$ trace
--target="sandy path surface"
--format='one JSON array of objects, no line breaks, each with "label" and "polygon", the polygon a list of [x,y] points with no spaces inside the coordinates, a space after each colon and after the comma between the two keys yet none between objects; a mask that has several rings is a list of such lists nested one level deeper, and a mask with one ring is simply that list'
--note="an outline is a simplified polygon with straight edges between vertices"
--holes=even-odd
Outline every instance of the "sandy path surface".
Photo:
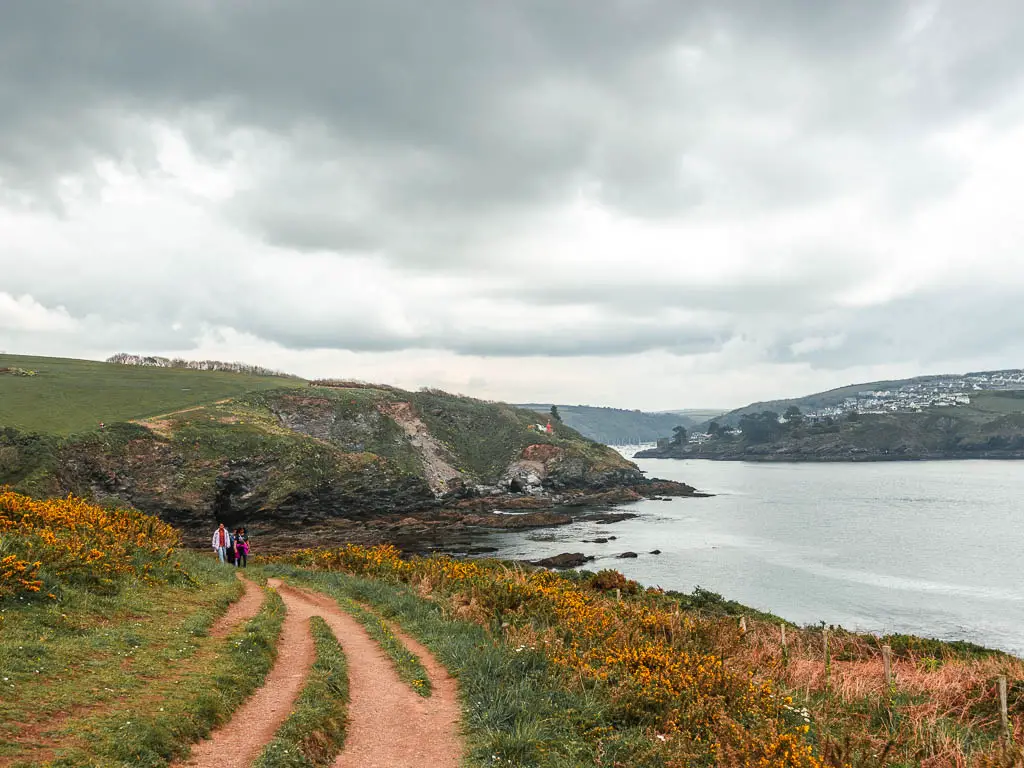
[{"label": "sandy path surface", "polygon": [[410,638],[402,638],[419,657],[431,678],[434,693],[428,698],[421,697],[399,678],[390,660],[358,622],[339,608],[333,598],[284,585],[280,591],[283,596],[294,596],[304,600],[321,614],[342,645],[348,661],[350,696],[348,727],[344,749],[335,762],[335,768],[457,768],[463,751],[459,724],[461,716],[456,683],[425,647]]},{"label": "sandy path surface", "polygon": [[463,750],[459,728],[461,715],[456,683],[423,645],[394,629],[408,648],[419,656],[431,679],[434,695],[424,699],[399,679],[390,660],[363,628],[328,596],[287,586],[272,578],[268,583],[277,589],[288,608],[276,661],[264,685],[235,714],[228,724],[194,747],[189,761],[180,765],[196,768],[240,768],[251,765],[287,717],[316,656],[308,625],[310,616],[322,616],[342,645],[348,661],[350,698],[345,748],[335,762],[336,768],[458,768]]},{"label": "sandy path surface", "polygon": [[240,625],[254,617],[262,605],[264,597],[263,593],[257,585],[247,579],[242,579],[245,590],[242,596],[228,607],[226,613],[216,620],[209,631],[209,635],[214,638],[224,638]]},{"label": "sandy path surface", "polygon": [[309,619],[313,612],[307,602],[282,594],[287,610],[278,645],[278,656],[262,687],[239,708],[226,725],[214,731],[208,739],[195,745],[187,762],[175,764],[197,768],[246,768],[257,758],[265,745],[272,740],[277,730],[288,716],[315,659],[314,644],[309,629]]}]

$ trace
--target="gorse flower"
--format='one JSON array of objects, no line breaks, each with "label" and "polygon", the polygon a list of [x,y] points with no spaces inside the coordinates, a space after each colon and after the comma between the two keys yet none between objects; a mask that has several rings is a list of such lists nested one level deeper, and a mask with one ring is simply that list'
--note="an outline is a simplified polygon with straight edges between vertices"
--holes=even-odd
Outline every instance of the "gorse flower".
[{"label": "gorse flower", "polygon": [[0,560],[0,599],[40,592],[43,586],[43,570],[64,582],[107,587],[117,578],[130,575],[146,580],[157,580],[153,568],[169,563],[179,536],[175,529],[153,517],[131,510],[110,510],[70,496],[62,499],[38,500],[0,488],[0,553],[6,553]]},{"label": "gorse flower", "polygon": [[303,550],[274,560],[311,568],[340,571],[407,583],[447,604],[453,614],[476,620],[504,636],[516,653],[530,648],[545,655],[564,675],[565,685],[599,688],[608,694],[620,722],[651,727],[652,748],[666,750],[666,756],[686,762],[698,755],[740,766],[777,766],[781,768],[818,768],[820,764],[806,740],[807,725],[790,726],[780,697],[770,682],[755,682],[747,674],[727,668],[723,660],[694,641],[701,620],[675,614],[653,599],[618,600],[603,593],[611,587],[633,595],[643,590],[617,573],[603,572],[592,585],[545,571],[525,571],[493,562],[456,560],[446,557],[403,559],[396,548],[349,545],[334,549]]}]

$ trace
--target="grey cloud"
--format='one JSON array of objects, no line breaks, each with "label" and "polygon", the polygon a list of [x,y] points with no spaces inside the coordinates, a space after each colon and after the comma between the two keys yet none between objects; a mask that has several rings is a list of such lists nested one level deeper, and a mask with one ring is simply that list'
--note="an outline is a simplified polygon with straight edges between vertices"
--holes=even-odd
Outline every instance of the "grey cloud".
[{"label": "grey cloud", "polygon": [[[944,361],[996,357],[1011,361],[1024,359],[1024,315],[1020,311],[1020,291],[997,287],[982,288],[971,287],[963,291],[931,290],[895,300],[879,306],[832,312],[818,322],[804,327],[802,332],[787,329],[772,348],[771,357],[780,362],[807,362],[820,369],[841,369],[856,365],[875,365],[903,362],[911,357],[930,371]],[[813,338],[833,338],[842,341],[801,353],[793,351],[792,345]]]},{"label": "grey cloud", "polygon": [[[361,350],[446,349],[477,356],[616,355],[663,349],[682,355],[713,351],[754,327],[774,339],[773,359],[828,368],[916,354],[935,361],[971,352],[979,322],[990,329],[985,345],[1013,351],[1020,331],[1011,296],[920,295],[868,310],[833,310],[840,288],[858,280],[856,245],[804,241],[791,247],[801,258],[793,272],[768,277],[754,269],[727,285],[633,273],[622,253],[622,280],[583,268],[568,280],[499,265],[495,244],[533,229],[545,214],[584,192],[620,214],[641,219],[713,222],[741,234],[751,219],[847,199],[870,200],[877,229],[957,187],[966,169],[921,139],[969,117],[998,115],[1022,88],[1024,19],[1011,0],[934,4],[878,0],[848,4],[800,0],[679,3],[675,0],[523,2],[250,2],[69,0],[8,4],[0,21],[0,203],[60,203],[59,179],[78,173],[88,179],[97,159],[115,159],[148,174],[157,168],[151,121],[182,129],[195,150],[214,163],[233,158],[235,132],[251,132],[244,187],[218,211],[227,221],[289,250],[371,255],[407,276],[433,271],[477,279],[476,297],[514,304],[526,315],[573,306],[591,306],[602,319],[534,331],[479,322],[465,329],[440,301],[415,332],[390,331],[384,323],[362,322],[301,293],[266,294],[241,277],[244,259],[209,252],[184,256],[178,267],[139,265],[137,269],[91,265],[92,281],[71,270],[40,278],[30,269],[8,270],[0,289],[21,292],[115,330],[100,339],[129,338],[135,348],[177,346],[209,325],[229,327],[296,349],[327,347]],[[794,354],[797,341],[841,336],[844,343]],[[751,261],[783,245],[751,246]]]},{"label": "grey cloud", "polygon": [[[462,260],[494,231],[472,223],[491,218],[528,225],[530,215],[590,184],[607,204],[640,216],[672,216],[714,200],[754,206],[833,196],[849,182],[864,158],[834,145],[809,152],[825,133],[892,147],[903,163],[881,160],[901,192],[934,191],[934,183],[916,181],[937,159],[909,145],[924,123],[953,118],[973,103],[992,104],[1021,74],[1012,7],[992,1],[966,11],[946,4],[913,40],[904,35],[917,3],[676,3],[668,0],[499,4],[383,2],[133,3],[103,0],[93,3],[16,4],[6,9],[0,37],[3,60],[0,173],[5,185],[38,192],[70,168],[87,168],[94,154],[145,159],[117,115],[187,123],[189,110],[215,114],[225,130],[247,126],[267,131],[293,147],[294,162],[261,179],[262,184],[236,199],[231,212],[274,242],[310,249],[375,248],[398,260]],[[762,115],[793,121],[787,133],[769,139],[717,133],[726,119],[749,125]],[[222,150],[213,133],[197,131],[193,140],[215,153]],[[295,205],[303,183],[314,172],[309,208]],[[323,130],[323,141],[303,144],[308,126]],[[679,64],[682,49],[696,51],[696,65]],[[360,204],[349,208],[351,186],[362,186]],[[884,80],[901,76],[905,85],[886,90]],[[367,163],[388,173],[366,179]]]}]

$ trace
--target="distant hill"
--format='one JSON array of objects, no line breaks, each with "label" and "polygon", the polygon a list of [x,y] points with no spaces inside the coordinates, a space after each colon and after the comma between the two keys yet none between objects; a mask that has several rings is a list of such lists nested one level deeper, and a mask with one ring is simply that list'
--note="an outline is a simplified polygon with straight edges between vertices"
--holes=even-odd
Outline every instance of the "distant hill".
[{"label": "distant hill", "polygon": [[152,416],[206,404],[256,391],[286,387],[306,387],[306,381],[290,377],[259,375],[220,370],[194,370],[183,367],[164,367],[157,365],[126,364],[46,357],[5,355],[0,355],[0,427],[12,427],[23,431],[66,435],[96,429],[100,422],[110,423]]},{"label": "distant hill", "polygon": [[[674,426],[684,426],[689,430],[701,420],[685,412],[658,413],[602,407],[558,404],[558,411],[564,423],[590,439],[609,445],[614,445],[641,442],[652,442],[661,437],[671,436]],[[544,419],[549,415],[551,404],[523,404],[516,407],[537,411]],[[696,411],[703,416],[706,411]]]},{"label": "distant hill", "polygon": [[637,454],[635,458],[701,458],[727,460],[840,461],[977,458],[1024,459],[1024,389],[1012,389],[1024,372],[1004,371],[949,376],[921,377],[901,381],[854,385],[811,397],[754,404],[717,420],[722,427],[691,442],[666,445]]},{"label": "distant hill", "polygon": [[[916,400],[923,407],[931,406],[932,401],[953,393],[975,393],[989,391],[1024,390],[1024,369],[1005,369],[992,371],[972,372],[960,374],[933,374],[897,380],[886,380],[847,385],[842,387],[793,398],[756,402],[716,417],[710,417],[700,425],[705,427],[712,419],[725,426],[737,426],[742,416],[760,413],[767,410],[782,414],[793,405],[805,413],[836,408],[850,409],[847,400],[867,400],[874,397],[870,393],[889,393],[879,399],[895,401],[902,397],[912,402]],[[876,411],[888,410],[880,403]]]}]

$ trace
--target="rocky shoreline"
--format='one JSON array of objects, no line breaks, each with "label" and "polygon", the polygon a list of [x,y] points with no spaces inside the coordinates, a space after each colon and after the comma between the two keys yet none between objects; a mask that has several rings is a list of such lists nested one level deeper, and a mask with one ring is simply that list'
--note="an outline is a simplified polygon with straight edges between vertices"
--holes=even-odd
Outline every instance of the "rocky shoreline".
[{"label": "rocky shoreline", "polygon": [[[269,554],[310,547],[339,546],[348,543],[371,545],[389,543],[410,554],[450,551],[471,555],[488,553],[472,544],[473,537],[482,533],[556,527],[583,520],[606,524],[637,517],[637,513],[615,510],[617,505],[644,500],[668,500],[674,497],[707,497],[691,486],[673,481],[651,480],[641,484],[587,492],[578,490],[559,494],[509,494],[453,500],[432,509],[399,512],[392,515],[315,517],[305,521],[255,518],[244,522],[262,554]],[[191,526],[183,529],[183,544],[200,549],[206,546],[209,532]]]}]

